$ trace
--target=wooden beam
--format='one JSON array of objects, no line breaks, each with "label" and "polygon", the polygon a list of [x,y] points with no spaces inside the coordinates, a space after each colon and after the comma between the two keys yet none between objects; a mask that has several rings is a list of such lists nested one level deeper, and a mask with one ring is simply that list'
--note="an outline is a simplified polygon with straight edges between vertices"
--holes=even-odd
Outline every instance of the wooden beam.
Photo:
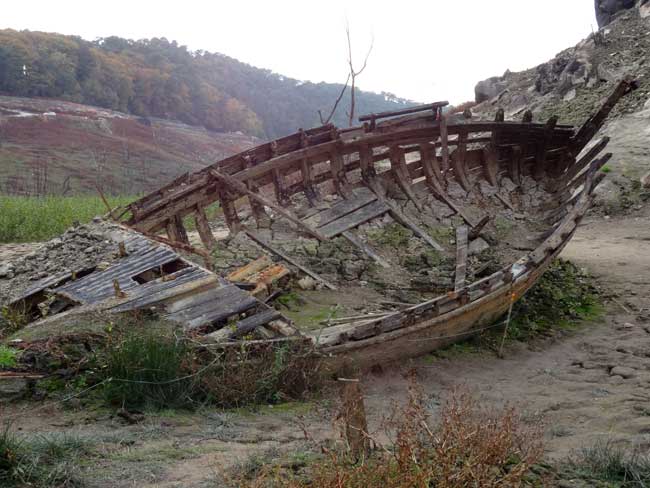
[{"label": "wooden beam", "polygon": [[286,207],[290,205],[290,201],[288,196],[286,187],[283,175],[281,169],[277,168],[272,170],[272,179],[274,187],[276,200],[280,206]]},{"label": "wooden beam", "polygon": [[268,244],[249,230],[244,230],[245,234],[260,246],[297,268],[304,273],[322,283],[326,287],[332,290],[337,290],[337,287],[326,280],[316,273],[303,266],[279,250]]},{"label": "wooden beam", "polygon": [[[270,220],[269,216],[266,213],[263,206],[256,200],[250,200],[250,204],[252,211],[254,217],[259,227],[262,222]],[[256,181],[251,179],[246,182],[246,184],[249,190],[257,194],[259,190]],[[253,161],[251,157],[247,155],[243,156],[244,164],[244,168],[252,168],[254,165]]]},{"label": "wooden beam", "polygon": [[490,185],[495,187],[498,186],[498,172],[499,166],[498,162],[497,149],[493,144],[490,144],[483,149],[483,155],[482,160],[485,178],[490,184]]},{"label": "wooden beam", "polygon": [[468,230],[467,226],[461,226],[456,229],[456,266],[454,292],[459,292],[465,285],[467,265],[468,249]]},{"label": "wooden beam", "polygon": [[210,228],[209,224],[204,208],[200,206],[197,206],[194,215],[195,225],[200,237],[203,244],[208,250],[212,250],[216,244],[216,240]]},{"label": "wooden beam", "polygon": [[383,112],[375,114],[369,114],[360,116],[358,120],[361,122],[402,115],[407,115],[424,111],[433,110],[436,114],[438,109],[449,105],[449,101],[441,101],[439,102],[435,102],[431,104],[421,105],[418,106],[400,110]]},{"label": "wooden beam", "polygon": [[552,116],[547,122],[545,126],[545,132],[543,141],[538,144],[533,174],[533,178],[537,181],[542,181],[544,178],[546,173],[547,159],[547,148],[552,138],[552,134],[558,121],[558,116]]},{"label": "wooden beam", "polygon": [[315,206],[320,199],[320,197],[317,188],[314,183],[313,173],[313,169],[308,159],[302,159],[300,163],[303,188],[304,193],[311,206]]},{"label": "wooden beam", "polygon": [[347,230],[354,228],[386,213],[389,209],[385,203],[378,199],[362,207],[349,214],[318,228],[318,231],[328,238],[332,238]]},{"label": "wooden beam", "polygon": [[231,233],[236,235],[241,229],[241,223],[234,203],[228,192],[221,188],[218,191],[219,199],[226,223]]},{"label": "wooden beam", "polygon": [[209,173],[224,184],[231,187],[236,191],[260,202],[261,204],[273,209],[279,214],[286,218],[311,235],[321,241],[325,240],[325,237],[317,231],[306,225],[302,221],[287,210],[272,202],[259,194],[251,192],[244,184],[231,176],[223,174],[215,170],[213,170]]},{"label": "wooden beam", "polygon": [[362,178],[365,183],[376,176],[376,171],[374,165],[374,160],[372,150],[368,145],[362,145],[359,150],[359,159],[361,171]]}]

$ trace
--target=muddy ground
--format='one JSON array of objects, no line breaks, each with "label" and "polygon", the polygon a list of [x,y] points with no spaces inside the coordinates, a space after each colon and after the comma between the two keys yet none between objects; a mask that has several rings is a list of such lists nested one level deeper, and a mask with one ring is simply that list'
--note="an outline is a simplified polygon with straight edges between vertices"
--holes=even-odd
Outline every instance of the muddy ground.
[{"label": "muddy ground", "polygon": [[[603,438],[631,447],[650,448],[650,209],[646,208],[615,220],[594,216],[586,219],[562,256],[592,271],[611,297],[604,302],[604,317],[547,340],[530,344],[510,343],[503,360],[490,352],[431,355],[364,377],[363,382],[371,428],[376,428],[395,402],[403,401],[407,384],[403,373],[414,367],[435,411],[453,385],[463,385],[476,392],[484,404],[498,406],[508,402],[516,404],[527,416],[542,415],[546,424],[546,455],[551,460],[565,460],[573,451]],[[8,419],[23,433],[66,432],[87,440],[94,455],[80,461],[83,476],[90,486],[105,487],[149,486],[154,487],[191,487],[222,486],[221,475],[234,467],[251,469],[286,452],[297,463],[304,462],[306,450],[315,444],[305,440],[305,429],[316,442],[336,437],[333,421],[337,396],[331,392],[317,402],[263,407],[256,412],[245,410],[223,412],[209,409],[188,413],[174,411],[150,414],[140,424],[128,425],[112,412],[80,397],[66,405],[29,403],[0,407],[0,418]]]}]

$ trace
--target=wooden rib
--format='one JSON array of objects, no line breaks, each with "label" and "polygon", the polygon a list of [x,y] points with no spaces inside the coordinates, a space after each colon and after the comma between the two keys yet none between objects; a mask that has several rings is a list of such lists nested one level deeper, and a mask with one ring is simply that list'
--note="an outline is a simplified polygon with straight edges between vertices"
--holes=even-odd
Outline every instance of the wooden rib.
[{"label": "wooden rib", "polygon": [[463,131],[458,134],[459,140],[457,148],[452,154],[451,159],[455,178],[465,191],[470,192],[471,190],[471,184],[467,176],[466,165],[466,160],[467,148],[466,144],[467,138],[467,132]]},{"label": "wooden rib", "polygon": [[443,174],[446,175],[449,170],[449,152],[448,131],[448,127],[447,118],[444,114],[440,117],[440,121],[439,125],[441,144],[442,166]]},{"label": "wooden rib", "polygon": [[634,90],[638,87],[638,83],[629,78],[621,81],[598,111],[586,121],[575,136],[571,148],[571,152],[576,157],[588,143],[596,134],[600,129],[611,111],[620,99],[628,93]]},{"label": "wooden rib", "polygon": [[456,255],[456,266],[454,292],[458,292],[465,286],[468,250],[468,230],[467,226],[461,226],[456,229],[456,246],[457,250]]},{"label": "wooden rib", "polygon": [[365,183],[376,176],[376,171],[374,165],[374,161],[372,151],[370,147],[366,145],[362,145],[359,150],[359,159],[361,171],[362,178]]},{"label": "wooden rib", "polygon": [[228,192],[223,189],[218,189],[220,203],[227,226],[232,234],[237,234],[241,229],[241,223],[235,205]]},{"label": "wooden rib", "polygon": [[411,186],[412,182],[406,163],[403,149],[398,146],[394,146],[390,148],[390,159],[392,168],[392,172],[399,186],[404,193],[413,203],[418,210],[422,211],[423,207],[414,193]]},{"label": "wooden rib", "polygon": [[167,221],[166,227],[168,236],[170,240],[190,245],[189,244],[189,239],[181,217],[179,215],[175,215]]},{"label": "wooden rib", "polygon": [[316,187],[314,183],[312,166],[307,159],[301,159],[301,173],[303,186],[303,190],[307,199],[312,206],[316,205],[320,198]]},{"label": "wooden rib", "polygon": [[533,114],[531,110],[526,110],[524,113],[522,122],[525,123],[532,123],[533,119]]},{"label": "wooden rib", "polygon": [[316,273],[303,266],[279,250],[268,244],[249,230],[245,230],[246,235],[259,245],[270,252],[297,268],[304,273],[318,281],[331,290],[337,290],[337,287],[326,280]]},{"label": "wooden rib", "polygon": [[337,193],[345,198],[351,197],[351,193],[347,179],[343,158],[338,151],[333,151],[330,155],[330,168],[332,180]]},{"label": "wooden rib", "polygon": [[533,173],[533,177],[536,181],[540,181],[544,179],[546,173],[547,157],[547,149],[552,137],[553,131],[558,121],[557,116],[552,116],[547,122],[545,126],[545,131],[544,140],[538,145]]},{"label": "wooden rib", "polygon": [[243,183],[232,177],[221,173],[215,170],[213,170],[209,173],[224,184],[232,188],[238,192],[247,195],[251,198],[255,199],[261,203],[261,204],[271,208],[281,215],[295,224],[300,228],[304,230],[309,234],[321,241],[325,240],[325,237],[315,230],[305,224],[299,219],[291,213],[285,209],[263,197],[259,194],[251,192]]},{"label": "wooden rib", "polygon": [[272,179],[274,187],[276,200],[280,206],[286,207],[290,205],[290,200],[289,200],[285,183],[281,170],[278,168],[272,170]]},{"label": "wooden rib", "polygon": [[512,148],[512,152],[508,172],[510,179],[517,185],[521,185],[521,166],[523,154],[522,146],[518,145],[514,145]]},{"label": "wooden rib", "polygon": [[442,192],[442,172],[435,154],[435,148],[426,142],[425,144],[419,144],[420,157],[426,178],[429,186],[435,189],[439,188]]},{"label": "wooden rib", "polygon": [[356,247],[382,267],[387,269],[390,268],[390,264],[388,263],[379,255],[366,243],[359,238],[352,230],[347,230],[342,233],[343,237],[345,237],[350,243]]},{"label": "wooden rib", "polygon": [[209,224],[204,208],[200,206],[197,206],[194,214],[195,224],[203,245],[209,250],[213,249],[216,244],[216,240],[210,228]]},{"label": "wooden rib", "polygon": [[[249,199],[252,213],[259,226],[261,222],[270,220],[269,216],[266,213],[263,205],[262,205],[256,200]],[[258,186],[255,180],[250,179],[246,183],[249,190],[255,193],[258,193]],[[246,155],[243,158],[245,168],[250,168],[254,166],[253,161],[251,157]]]},{"label": "wooden rib", "polygon": [[610,138],[608,137],[603,137],[600,141],[593,146],[584,156],[567,169],[566,173],[562,176],[560,181],[558,184],[558,189],[563,188],[567,184],[598,156],[603,149],[608,145]]},{"label": "wooden rib", "polygon": [[484,170],[484,174],[487,181],[493,186],[498,186],[498,180],[497,178],[499,166],[497,158],[497,148],[492,144],[490,144],[483,149],[483,154],[482,161]]}]

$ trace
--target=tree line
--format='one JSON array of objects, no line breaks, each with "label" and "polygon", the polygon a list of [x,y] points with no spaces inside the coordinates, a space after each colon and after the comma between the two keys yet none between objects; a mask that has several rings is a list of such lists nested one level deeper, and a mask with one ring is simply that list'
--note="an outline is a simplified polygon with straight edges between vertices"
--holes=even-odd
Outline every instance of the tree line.
[{"label": "tree line", "polygon": [[[176,42],[161,38],[134,40],[110,37],[87,41],[75,36],[7,29],[0,31],[0,92],[15,96],[56,98],[120,111],[144,117],[156,117],[177,120],[218,132],[239,131],[252,135],[269,138],[279,137],[295,131],[299,127],[306,128],[319,125],[318,109],[328,113],[343,88],[342,84],[303,82],[245,64],[222,54],[203,51],[191,51]],[[357,114],[399,109],[412,103],[392,94],[363,92],[355,88]],[[347,126],[346,110],[341,106],[331,121],[340,126]]]}]

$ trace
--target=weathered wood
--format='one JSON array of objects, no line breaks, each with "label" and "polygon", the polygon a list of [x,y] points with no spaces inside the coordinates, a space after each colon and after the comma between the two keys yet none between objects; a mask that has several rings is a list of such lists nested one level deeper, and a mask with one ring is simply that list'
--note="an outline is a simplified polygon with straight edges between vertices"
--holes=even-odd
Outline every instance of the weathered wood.
[{"label": "weathered wood", "polygon": [[401,110],[381,112],[376,114],[367,114],[361,116],[357,119],[361,122],[376,120],[389,117],[412,114],[415,113],[432,110],[436,113],[441,108],[449,105],[449,101],[442,101],[438,102],[435,102],[431,104],[421,105]]},{"label": "weathered wood", "polygon": [[439,127],[441,144],[442,168],[443,174],[445,177],[450,168],[449,159],[449,154],[448,127],[447,118],[445,115],[441,115],[439,123]]},{"label": "weathered wood", "polygon": [[516,211],[512,204],[503,196],[499,193],[497,192],[495,195],[497,199],[501,201],[508,209],[514,212],[515,211]]},{"label": "weathered wood", "polygon": [[412,182],[409,172],[406,166],[404,151],[398,146],[394,146],[390,148],[390,159],[394,177],[401,189],[407,197],[415,206],[420,211],[422,211],[423,207],[414,193],[411,186]]},{"label": "weathered wood", "polygon": [[378,264],[384,268],[389,269],[391,265],[388,263],[379,255],[366,243],[350,230],[342,232],[342,235],[352,244],[363,252]]},{"label": "weathered wood", "polygon": [[338,151],[335,151],[330,154],[330,167],[332,182],[337,193],[345,198],[351,197],[351,192],[347,178],[346,171],[343,158]]},{"label": "weathered wood", "polygon": [[245,230],[246,235],[263,248],[287,262],[309,276],[322,283],[326,287],[332,290],[337,290],[336,286],[330,283],[319,275],[300,264],[276,248],[265,242],[249,230]]},{"label": "weathered wood", "polygon": [[386,213],[389,209],[381,200],[376,200],[350,213],[319,228],[318,231],[328,238],[332,238],[347,230],[351,229],[371,220]]},{"label": "weathered wood", "polygon": [[196,209],[194,219],[195,217],[195,224],[201,240],[203,244],[208,250],[212,250],[216,244],[216,240],[210,228],[208,220],[205,211],[202,206],[197,206]]},{"label": "weathered wood", "polygon": [[557,124],[558,120],[557,116],[552,116],[547,122],[545,126],[545,133],[543,141],[538,144],[534,169],[533,172],[533,178],[537,181],[543,180],[546,174],[547,168],[547,151],[554,129]]},{"label": "weathered wood", "polygon": [[359,150],[359,160],[361,171],[363,181],[366,182],[375,177],[376,173],[372,151],[368,145],[362,145]]},{"label": "weathered wood", "polygon": [[325,239],[322,234],[306,225],[302,221],[287,210],[272,202],[259,194],[252,192],[242,183],[233,177],[220,173],[217,171],[211,171],[211,174],[220,181],[229,186],[238,192],[249,196],[249,198],[255,199],[264,205],[276,211],[276,212],[292,222],[309,234],[321,241]]},{"label": "weathered wood", "polygon": [[468,230],[467,226],[461,226],[456,229],[456,266],[454,292],[459,292],[465,285],[467,263],[468,251]]},{"label": "weathered wood", "polygon": [[370,455],[370,439],[368,432],[364,402],[358,379],[347,379],[339,378],[339,381],[342,385],[342,400],[343,408],[342,417],[345,423],[345,431],[348,448],[353,459],[357,462],[361,462]]},{"label": "weathered wood", "polygon": [[435,154],[435,149],[429,144],[420,144],[418,148],[420,153],[420,157],[428,186],[432,188],[436,192],[443,192],[442,172]]},{"label": "weathered wood", "polygon": [[301,173],[304,193],[310,204],[310,205],[315,206],[320,198],[317,188],[315,185],[314,181],[312,165],[310,163],[306,158],[301,161]]},{"label": "weathered wood", "polygon": [[603,137],[591,148],[587,152],[587,153],[567,169],[566,173],[562,176],[558,185],[558,190],[562,189],[603,151],[610,141],[610,137]]},{"label": "weathered wood", "polygon": [[341,200],[334,203],[331,207],[302,220],[305,224],[317,229],[355,211],[364,206],[378,199],[372,192],[367,189],[362,187],[354,190],[351,198],[346,200]]},{"label": "weathered wood", "polygon": [[490,215],[487,215],[481,219],[474,227],[470,229],[469,234],[469,239],[472,240],[478,238],[485,226],[489,223],[492,218]]},{"label": "weathered wood", "polygon": [[[250,204],[253,216],[259,226],[266,224],[270,219],[266,213],[263,205],[257,200],[251,199]],[[256,181],[251,179],[246,182],[246,184],[249,190],[257,194],[259,191],[258,185]],[[250,168],[254,166],[253,160],[250,156],[246,155],[242,157],[244,164],[244,168]]]},{"label": "weathered wood", "polygon": [[464,132],[459,133],[459,139],[457,148],[451,155],[451,160],[455,178],[465,191],[470,192],[472,188],[471,183],[468,178],[466,168],[466,160],[467,148],[466,144],[467,138],[467,133],[463,131]]},{"label": "weathered wood", "polygon": [[181,217],[175,215],[168,220],[166,228],[167,228],[167,233],[170,240],[183,243],[189,245],[189,239]]},{"label": "weathered wood", "polygon": [[482,160],[485,179],[494,187],[498,186],[498,179],[497,179],[499,167],[497,156],[497,150],[494,145],[490,144],[483,149],[483,155]]},{"label": "weathered wood", "polygon": [[508,167],[508,174],[511,180],[517,185],[521,185],[521,166],[523,154],[522,146],[518,145],[514,145],[512,148],[512,152],[510,161]]}]

